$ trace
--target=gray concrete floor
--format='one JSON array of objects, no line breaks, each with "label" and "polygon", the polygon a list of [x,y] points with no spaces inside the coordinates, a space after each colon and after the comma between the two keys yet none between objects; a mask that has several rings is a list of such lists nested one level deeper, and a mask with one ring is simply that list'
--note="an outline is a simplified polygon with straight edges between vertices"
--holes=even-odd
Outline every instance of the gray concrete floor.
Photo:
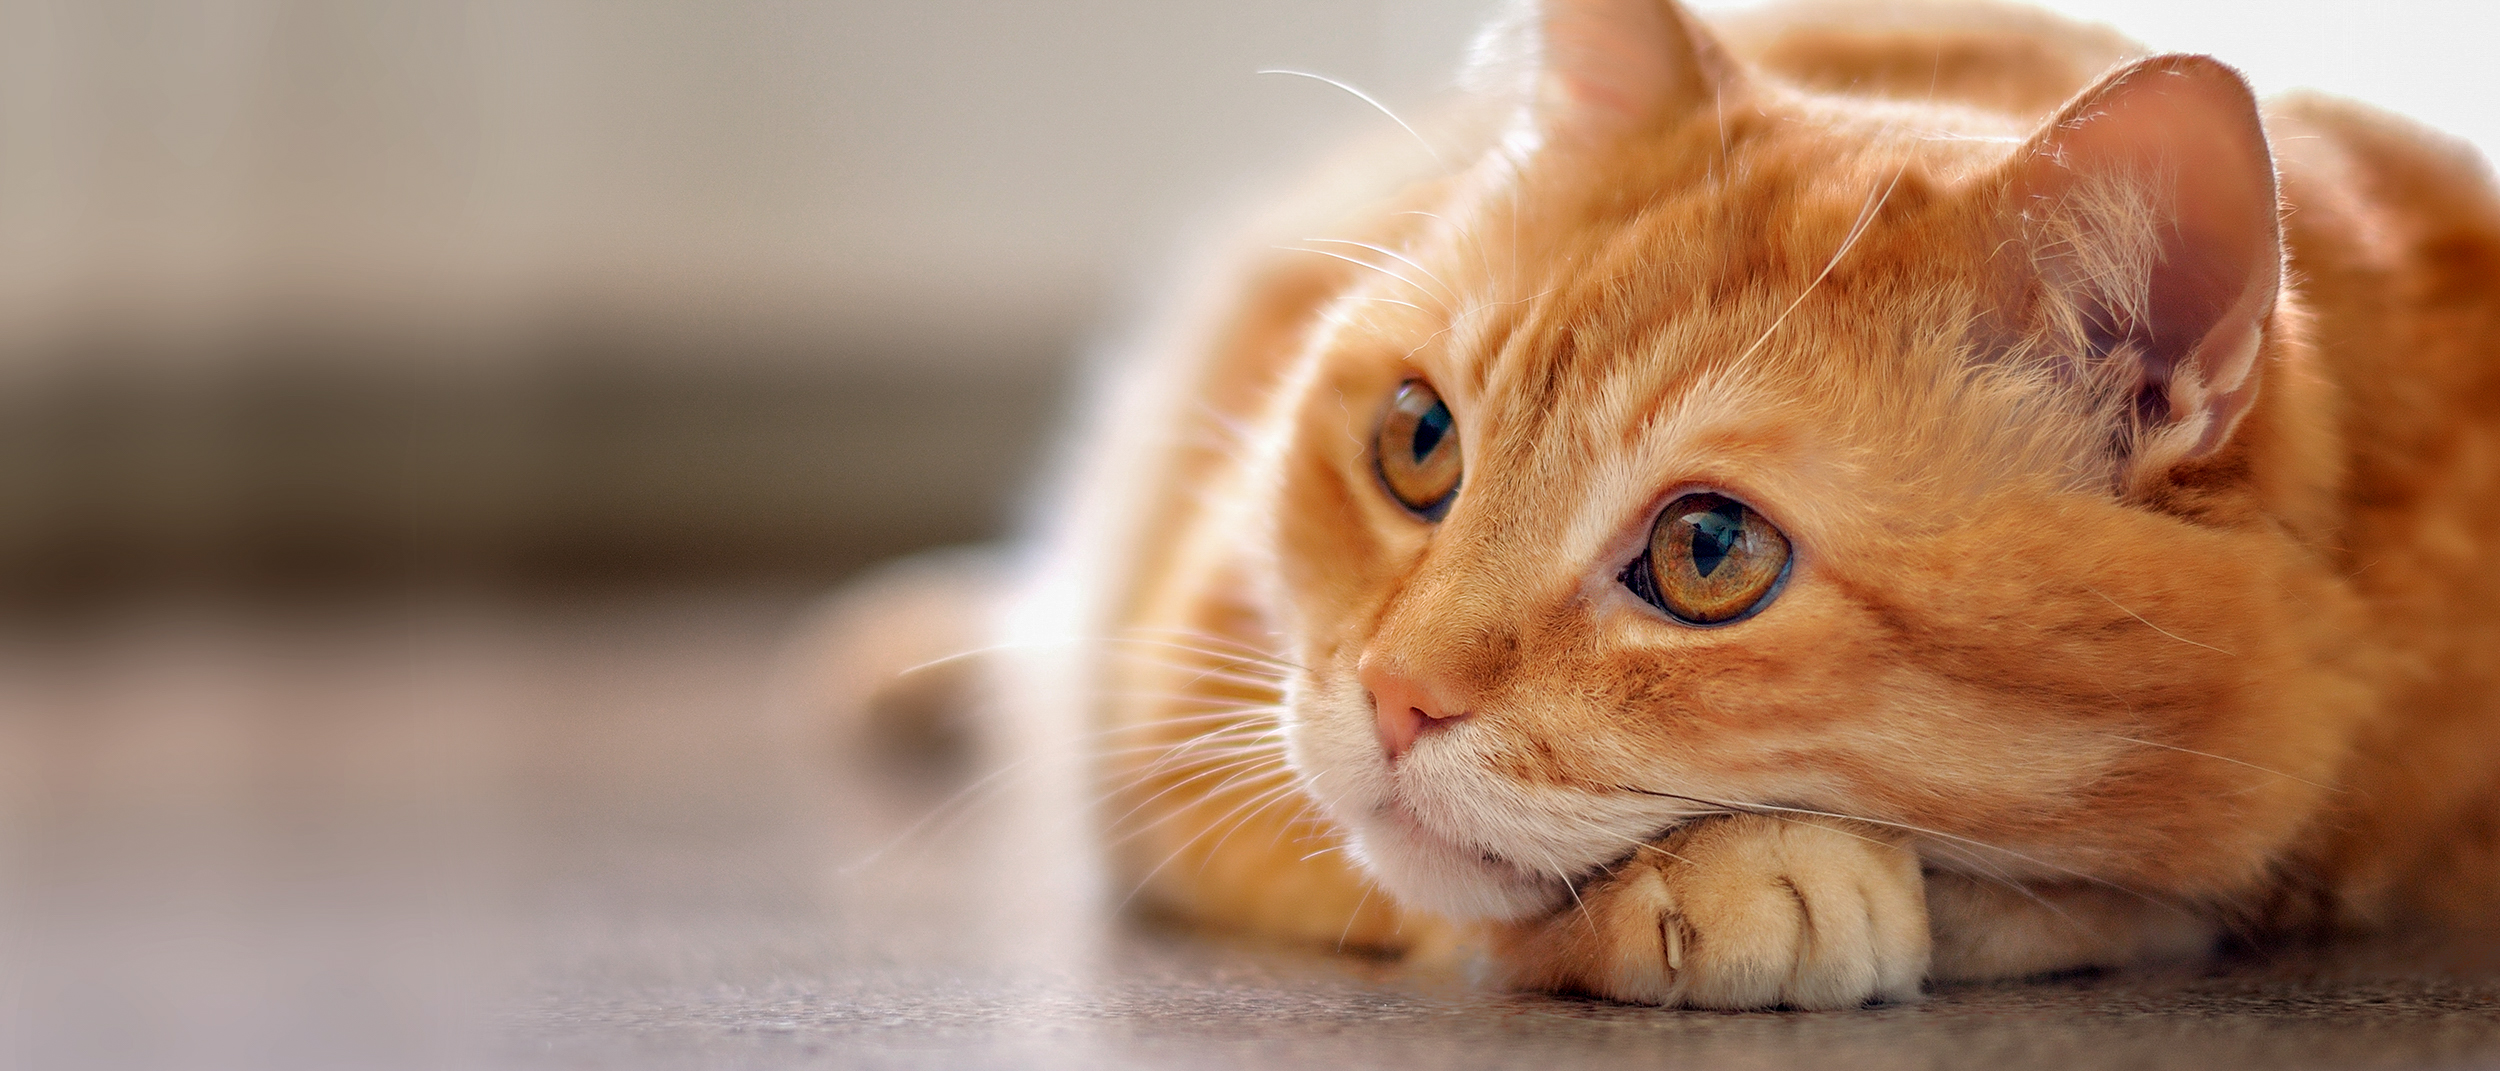
[{"label": "gray concrete floor", "polygon": [[2298,950],[2203,968],[1940,990],[1919,1003],[1840,1013],[1695,1014],[1490,991],[1465,979],[1313,950],[1262,947],[1123,918],[1092,868],[1060,774],[1041,764],[935,772],[843,750],[781,687],[779,650],[799,603],[787,596],[713,593],[532,606],[459,599],[281,614],[162,608],[79,625],[0,630],[0,1065],[33,1067],[1575,1067],[2500,1067],[2500,973],[2486,949],[2389,944]]}]

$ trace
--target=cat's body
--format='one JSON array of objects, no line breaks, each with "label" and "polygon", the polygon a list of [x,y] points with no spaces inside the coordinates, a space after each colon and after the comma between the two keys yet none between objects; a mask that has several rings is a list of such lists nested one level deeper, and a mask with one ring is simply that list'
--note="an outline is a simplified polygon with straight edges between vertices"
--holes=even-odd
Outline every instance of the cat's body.
[{"label": "cat's body", "polygon": [[[2385,116],[2326,100],[2275,101],[2261,137],[2239,80],[2211,60],[2158,56],[2105,81],[2127,43],[2018,10],[1951,6],[1767,14],[1709,31],[1655,0],[1560,0],[1490,37],[1485,112],[1435,133],[1446,167],[1402,146],[1357,158],[1300,215],[1259,234],[1215,303],[1115,396],[1059,548],[1054,629],[1097,650],[1073,698],[1098,725],[1117,882],[1161,909],[1222,928],[1386,950],[1481,939],[1515,982],[1650,1002],[1823,1007],[1915,992],[1924,977],[1993,977],[2202,952],[2220,939],[2482,914],[2500,898],[2500,242],[2500,205],[2471,153]],[[1685,620],[1658,562],[1689,551],[1707,575],[1726,553],[1774,554],[1737,616]],[[1748,533],[1705,555],[1659,534],[1708,508]]]}]

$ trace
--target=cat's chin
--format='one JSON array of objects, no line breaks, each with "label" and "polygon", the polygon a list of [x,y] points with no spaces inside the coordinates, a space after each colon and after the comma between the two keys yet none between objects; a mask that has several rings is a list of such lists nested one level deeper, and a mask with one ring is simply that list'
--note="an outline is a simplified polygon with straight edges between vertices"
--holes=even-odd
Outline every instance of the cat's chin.
[{"label": "cat's chin", "polygon": [[1550,913],[1570,898],[1570,887],[1558,877],[1539,874],[1484,852],[1449,842],[1393,808],[1353,823],[1357,852],[1382,886],[1403,905],[1457,919],[1511,920]]}]

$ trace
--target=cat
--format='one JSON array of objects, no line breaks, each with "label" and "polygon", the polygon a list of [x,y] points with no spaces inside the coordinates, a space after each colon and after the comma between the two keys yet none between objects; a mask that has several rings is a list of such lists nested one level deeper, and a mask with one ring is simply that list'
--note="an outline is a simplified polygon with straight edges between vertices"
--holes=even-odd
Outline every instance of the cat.
[{"label": "cat", "polygon": [[2151,55],[2106,31],[1991,3],[1785,6],[1708,24],[1668,0],[1551,0],[1513,9],[1479,39],[1461,102],[1405,140],[1351,153],[1242,243],[1231,267],[1108,389],[1010,632],[1068,680],[1008,685],[1015,699],[1082,710],[1098,752],[1114,881],[1152,909],[1225,930],[1392,954],[1480,954],[1507,984],[1653,1005],[1820,1009],[1916,997],[1924,985],[2207,955],[2220,945],[2477,918],[2500,898],[2500,362],[2500,204],[2482,160],[2459,143],[2356,104],[2302,94],[2260,105],[2235,70],[2204,55]]}]

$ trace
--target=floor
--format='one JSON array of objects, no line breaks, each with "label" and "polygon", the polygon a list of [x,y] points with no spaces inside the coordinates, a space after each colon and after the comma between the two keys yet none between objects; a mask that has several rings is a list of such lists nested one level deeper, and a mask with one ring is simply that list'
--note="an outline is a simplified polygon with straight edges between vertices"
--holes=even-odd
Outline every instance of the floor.
[{"label": "floor", "polygon": [[1090,866],[1063,772],[1015,761],[933,769],[842,748],[783,655],[805,603],[787,592],[706,591],[536,603],[442,595],[378,605],[259,611],[168,606],[0,631],[0,1066],[33,1067],[1437,1067],[1620,1065],[1753,1068],[2500,1067],[2500,967],[2485,949],[2381,945],[2299,950],[2200,969],[1941,990],[1920,1003],[1827,1014],[1678,1012],[1491,992],[1465,979],[1317,951],[1243,945],[1123,917]]}]

